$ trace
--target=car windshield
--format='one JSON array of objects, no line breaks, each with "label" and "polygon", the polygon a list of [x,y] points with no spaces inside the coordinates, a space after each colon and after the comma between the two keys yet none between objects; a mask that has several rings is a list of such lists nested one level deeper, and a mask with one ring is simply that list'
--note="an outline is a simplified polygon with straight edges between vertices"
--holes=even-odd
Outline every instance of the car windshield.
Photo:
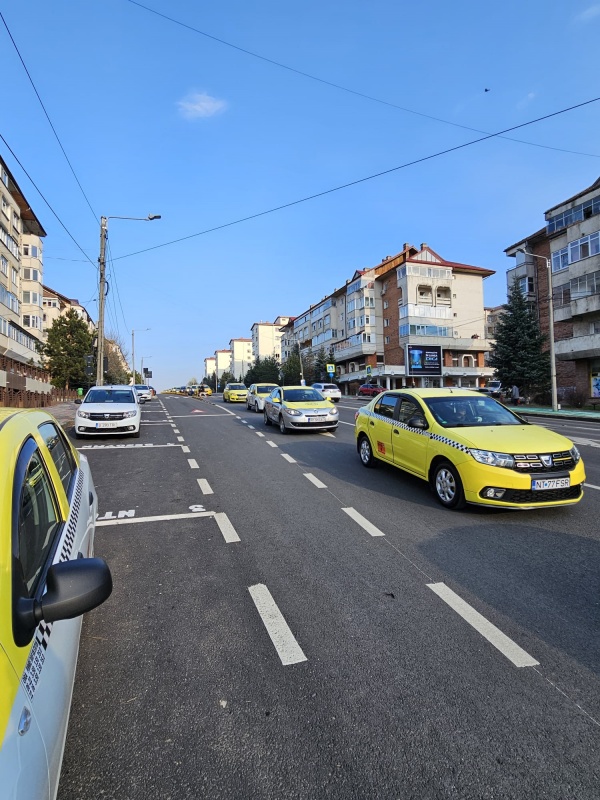
[{"label": "car windshield", "polygon": [[145,385],[136,385],[135,388],[138,391],[149,391],[149,387]]},{"label": "car windshield", "polygon": [[523,425],[528,423],[518,417],[505,407],[488,396],[483,395],[476,397],[470,397],[460,396],[423,398],[423,400],[439,424],[446,428],[459,427],[479,427],[499,425]]},{"label": "car windshield", "polygon": [[227,387],[231,390],[231,389],[236,390],[245,390],[247,387],[245,385],[238,383],[234,383],[236,384],[231,384]]},{"label": "car windshield", "polygon": [[84,403],[136,403],[135,399],[131,390],[121,389],[117,390],[105,389],[94,389],[89,392],[84,401]]},{"label": "car windshield", "polygon": [[284,401],[289,402],[314,402],[321,401],[324,399],[322,394],[318,391],[312,388],[303,389],[299,388],[295,389],[284,390]]},{"label": "car windshield", "polygon": [[277,388],[277,386],[275,385],[270,385],[268,386],[259,386],[256,390],[258,394],[270,394],[273,390]]}]

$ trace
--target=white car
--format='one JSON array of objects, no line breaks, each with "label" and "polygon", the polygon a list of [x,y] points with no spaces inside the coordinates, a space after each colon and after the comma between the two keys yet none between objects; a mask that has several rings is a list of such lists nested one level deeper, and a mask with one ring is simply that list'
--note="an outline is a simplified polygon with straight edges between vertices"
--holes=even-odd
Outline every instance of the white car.
[{"label": "white car", "polygon": [[82,400],[75,400],[80,406],[77,411],[74,425],[76,439],[88,435],[129,435],[136,438],[140,436],[141,411],[139,399],[134,387],[125,385],[93,386]]},{"label": "white car", "polygon": [[341,400],[341,392],[339,388],[336,384],[330,383],[313,383],[311,387],[318,390],[325,398],[330,399],[337,403]]},{"label": "white car", "polygon": [[143,402],[151,401],[153,397],[153,392],[151,387],[147,385],[135,385],[136,392],[139,399],[145,401]]},{"label": "white car", "polygon": [[113,587],[109,568],[101,558],[93,558],[97,497],[87,459],[75,450],[52,415],[42,410],[0,409],[0,698],[0,796],[12,800],[31,800],[56,798],[63,756],[76,668],[83,614],[106,600]]}]

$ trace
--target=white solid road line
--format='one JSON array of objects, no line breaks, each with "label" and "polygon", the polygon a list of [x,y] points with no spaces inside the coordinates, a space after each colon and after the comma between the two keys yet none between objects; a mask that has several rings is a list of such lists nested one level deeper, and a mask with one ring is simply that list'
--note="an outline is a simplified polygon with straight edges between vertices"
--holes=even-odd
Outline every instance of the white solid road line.
[{"label": "white solid road line", "polygon": [[241,541],[239,537],[228,517],[226,513],[220,512],[213,514],[226,543],[233,543]]},{"label": "white solid road line", "polygon": [[194,469],[198,469],[200,467],[195,459],[188,459],[188,461],[190,468]]},{"label": "white solid road line", "polygon": [[272,447],[275,448],[279,447],[278,446],[276,443],[270,440],[267,440],[267,444]]},{"label": "white solid road line", "polygon": [[448,587],[444,583],[426,584],[433,591],[495,647],[517,667],[535,666],[540,663],[531,656]]},{"label": "white solid road line", "polygon": [[584,486],[588,488],[592,488],[598,490],[600,490],[600,486],[592,485],[594,484],[584,483]]},{"label": "white solid road line", "polygon": [[349,507],[341,509],[353,519],[365,530],[372,536],[384,536],[386,535],[353,508]]},{"label": "white solid road line", "polygon": [[192,512],[188,513],[152,516],[148,517],[114,519],[112,520],[96,520],[96,526],[123,525],[128,524],[147,523],[161,521],[165,521],[181,519],[188,519],[196,517],[211,517],[215,516],[215,512]]},{"label": "white solid road line", "polygon": [[327,488],[327,486],[321,481],[312,474],[310,473],[304,473],[304,477],[305,477],[318,488]]},{"label": "white solid road line", "polygon": [[131,449],[135,448],[142,449],[154,448],[173,447],[181,447],[181,444],[172,443],[162,444],[141,443],[137,444],[127,444],[105,445],[83,445],[75,449],[80,450],[88,450],[92,449],[97,450],[120,449]]},{"label": "white solid road line", "polygon": [[284,459],[290,463],[297,463],[297,461],[287,453],[283,453],[281,454]]},{"label": "white solid road line", "polygon": [[265,584],[258,584],[248,588],[259,614],[283,665],[289,665],[307,661],[307,659],[277,606]]},{"label": "white solid road line", "polygon": [[209,484],[209,482],[205,479],[200,478],[196,480],[203,494],[207,495],[209,494],[213,494],[213,491]]}]

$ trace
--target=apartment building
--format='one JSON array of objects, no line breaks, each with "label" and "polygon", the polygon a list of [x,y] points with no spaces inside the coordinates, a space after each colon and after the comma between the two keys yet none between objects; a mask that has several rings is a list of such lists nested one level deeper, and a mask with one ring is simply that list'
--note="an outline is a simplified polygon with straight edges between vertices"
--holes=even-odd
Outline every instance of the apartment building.
[{"label": "apartment building", "polygon": [[279,362],[282,357],[281,348],[282,328],[289,323],[291,317],[285,316],[278,316],[273,323],[267,322],[257,322],[253,324],[251,328],[252,356],[254,361],[258,358],[275,357]]},{"label": "apartment building", "polygon": [[216,362],[214,357],[206,357],[204,360],[204,378],[207,379],[211,378],[215,372],[215,368]]},{"label": "apartment building", "polygon": [[508,256],[515,259],[515,266],[506,273],[509,288],[514,281],[518,281],[523,294],[536,310],[542,331],[549,337],[550,325],[550,289],[552,293],[557,386],[559,395],[572,388],[592,396],[600,396],[600,177],[594,184],[549,209],[545,213],[546,226],[504,250]]},{"label": "apartment building", "polygon": [[238,379],[242,380],[252,365],[253,364],[252,343],[252,339],[245,338],[230,339],[229,345],[230,353],[230,361],[229,370],[236,380]]},{"label": "apartment building", "polygon": [[40,359],[37,350],[37,342],[41,340],[42,298],[41,288],[42,268],[42,239],[46,234],[3,159],[0,157],[0,354],[25,362],[39,363]]},{"label": "apartment building", "polygon": [[43,321],[43,339],[46,340],[48,331],[52,326],[55,320],[72,309],[85,323],[90,332],[95,332],[96,327],[91,317],[83,305],[81,305],[77,299],[72,299],[44,285],[42,288],[43,297],[42,301]]},{"label": "apartment building", "polygon": [[215,370],[217,377],[217,382],[219,382],[224,372],[229,371],[231,363],[231,350],[218,350],[214,352]]}]

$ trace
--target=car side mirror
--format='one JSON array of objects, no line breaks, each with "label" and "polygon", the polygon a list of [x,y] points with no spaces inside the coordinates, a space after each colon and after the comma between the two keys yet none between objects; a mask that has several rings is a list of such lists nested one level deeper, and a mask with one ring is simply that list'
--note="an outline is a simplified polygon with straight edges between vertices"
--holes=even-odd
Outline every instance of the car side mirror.
[{"label": "car side mirror", "polygon": [[413,415],[407,422],[407,426],[418,429],[426,429],[429,427],[427,422],[425,418],[419,415]]},{"label": "car side mirror", "polygon": [[280,398],[276,397],[275,396],[272,400],[273,403],[275,403],[279,404],[281,402]]},{"label": "car side mirror", "polygon": [[17,646],[24,646],[30,642],[37,626],[42,620],[48,622],[74,618],[100,605],[110,596],[113,587],[110,569],[102,558],[79,558],[64,562],[56,563],[49,568],[46,579],[46,593],[38,600],[22,597],[18,599],[13,617],[13,633]]}]

